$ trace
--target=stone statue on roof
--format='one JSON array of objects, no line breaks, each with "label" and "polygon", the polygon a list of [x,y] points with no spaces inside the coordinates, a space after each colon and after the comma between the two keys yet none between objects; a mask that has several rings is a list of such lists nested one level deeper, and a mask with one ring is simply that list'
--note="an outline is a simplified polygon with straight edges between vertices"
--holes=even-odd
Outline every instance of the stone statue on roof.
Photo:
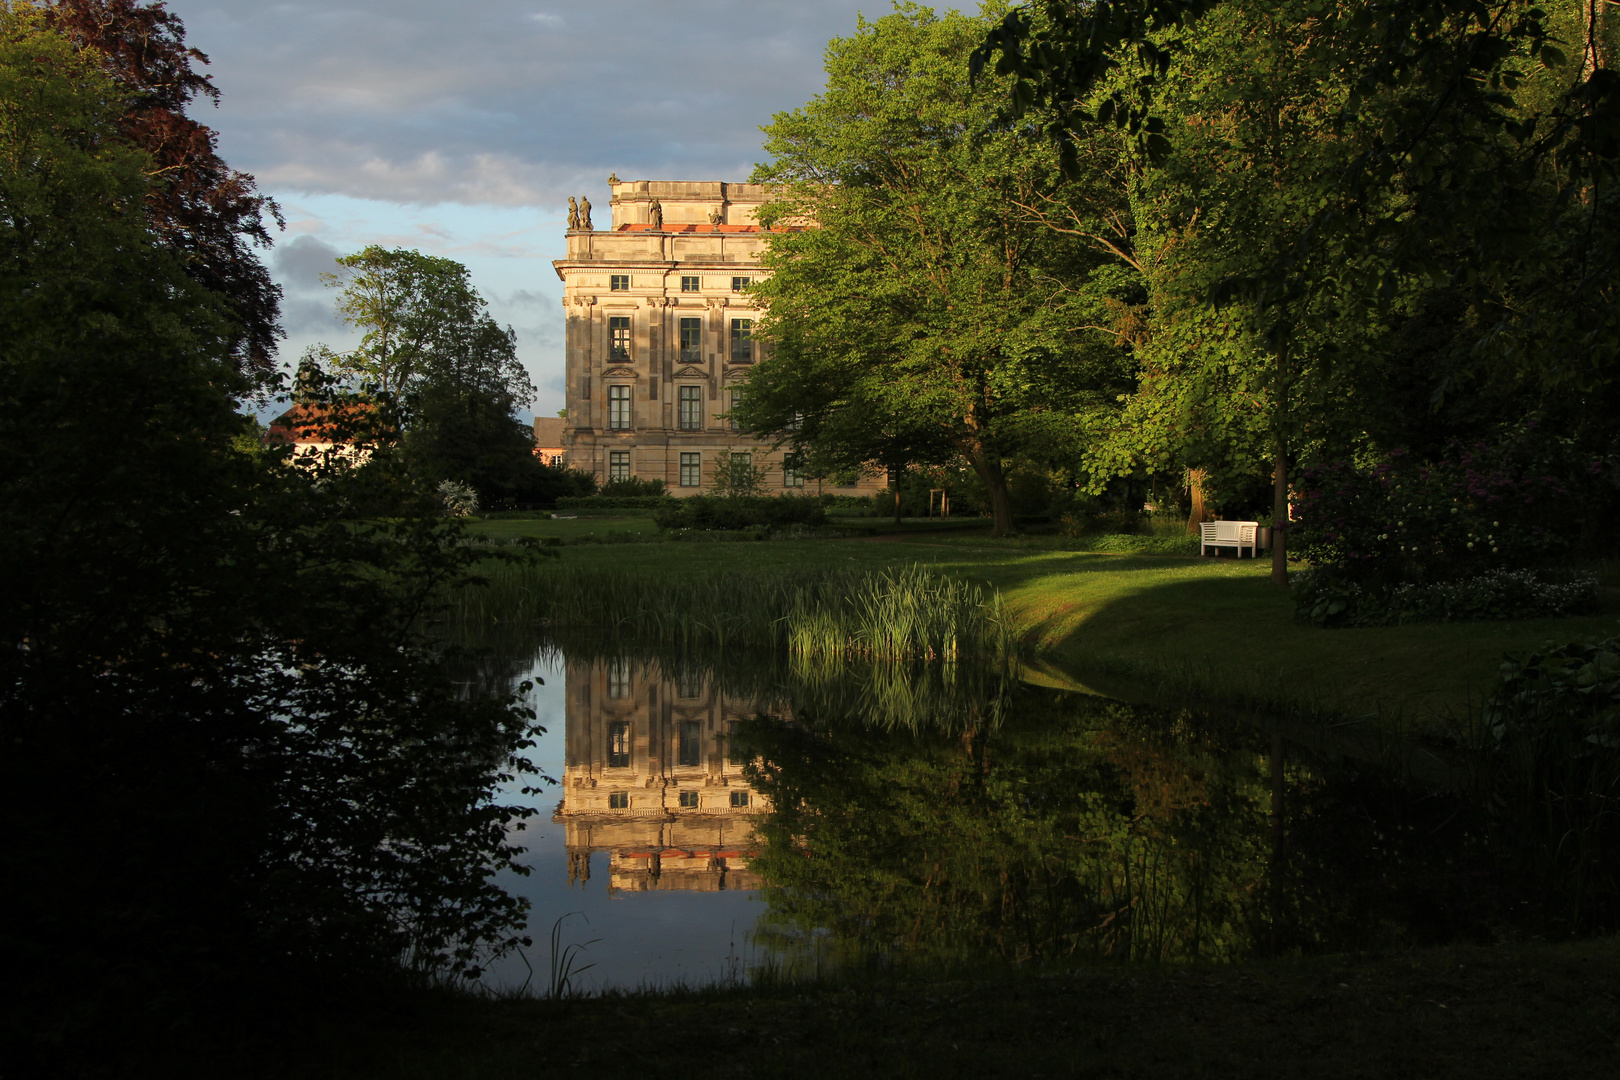
[{"label": "stone statue on roof", "polygon": [[579,205],[579,215],[580,221],[579,228],[586,231],[593,231],[593,225],[591,219],[591,205],[587,196],[582,196]]},{"label": "stone statue on roof", "polygon": [[616,185],[621,182],[616,175],[616,171],[610,173],[608,180],[609,185]]},{"label": "stone statue on roof", "polygon": [[649,205],[649,222],[652,229],[657,230],[662,229],[663,225],[663,213],[660,200],[654,195]]},{"label": "stone statue on roof", "polygon": [[578,230],[580,227],[580,216],[576,198],[571,196],[568,199],[569,210],[568,213],[567,226],[570,231]]},{"label": "stone statue on roof", "polygon": [[708,217],[709,223],[713,226],[717,227],[722,222],[723,216],[723,212],[717,209],[709,212]]}]

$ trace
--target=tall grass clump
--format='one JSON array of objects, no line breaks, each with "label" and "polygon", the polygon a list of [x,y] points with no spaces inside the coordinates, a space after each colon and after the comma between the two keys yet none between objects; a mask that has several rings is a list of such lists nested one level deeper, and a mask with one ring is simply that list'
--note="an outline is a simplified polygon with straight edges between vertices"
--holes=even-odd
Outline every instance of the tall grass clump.
[{"label": "tall grass clump", "polygon": [[809,570],[793,572],[721,572],[689,577],[617,570],[576,570],[551,564],[510,562],[491,565],[483,575],[487,584],[461,588],[448,598],[449,617],[468,620],[543,621],[553,630],[590,631],[683,649],[741,647],[780,650],[797,659],[954,660],[970,657],[1007,657],[1016,653],[1017,639],[997,592],[913,567],[881,571]]}]

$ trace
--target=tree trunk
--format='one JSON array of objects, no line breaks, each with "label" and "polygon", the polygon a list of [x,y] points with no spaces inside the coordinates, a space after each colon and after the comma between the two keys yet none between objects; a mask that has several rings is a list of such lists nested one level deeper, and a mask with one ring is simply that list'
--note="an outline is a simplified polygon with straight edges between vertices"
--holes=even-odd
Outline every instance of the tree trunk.
[{"label": "tree trunk", "polygon": [[1201,523],[1211,519],[1205,500],[1204,484],[1207,479],[1207,470],[1201,468],[1189,469],[1187,474],[1190,502],[1190,510],[1187,531],[1189,535],[1197,534]]},{"label": "tree trunk", "polygon": [[967,454],[969,461],[985,487],[990,500],[993,522],[992,537],[1016,535],[1016,526],[1006,483],[1005,475],[999,463],[981,450],[976,449]]},{"label": "tree trunk", "polygon": [[902,523],[902,512],[900,486],[900,470],[892,467],[889,471],[890,486],[893,502],[894,525],[898,528]]},{"label": "tree trunk", "polygon": [[1276,443],[1273,490],[1272,562],[1270,580],[1275,584],[1285,587],[1289,584],[1286,545],[1286,528],[1289,519],[1287,454],[1283,439],[1279,433]]}]

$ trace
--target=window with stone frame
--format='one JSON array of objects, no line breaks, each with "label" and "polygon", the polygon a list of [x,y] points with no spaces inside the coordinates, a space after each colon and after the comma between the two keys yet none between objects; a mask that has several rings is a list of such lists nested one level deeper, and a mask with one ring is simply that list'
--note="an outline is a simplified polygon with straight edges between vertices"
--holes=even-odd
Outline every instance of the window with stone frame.
[{"label": "window with stone frame", "polygon": [[751,363],[754,358],[752,335],[753,319],[732,319],[730,323],[731,352],[730,359],[732,363]]},{"label": "window with stone frame", "polygon": [[702,362],[702,319],[698,317],[681,317],[679,325],[679,354],[681,363],[697,364]]},{"label": "window with stone frame", "polygon": [[750,793],[745,791],[732,791],[730,794],[730,805],[734,808],[747,808],[750,804]]},{"label": "window with stone frame", "polygon": [[610,430],[629,430],[632,425],[632,394],[631,387],[627,385],[612,385],[608,387],[609,407],[608,426]]},{"label": "window with stone frame", "polygon": [[677,764],[683,767],[697,767],[701,765],[701,755],[702,740],[701,736],[702,724],[697,721],[682,721],[677,726]]},{"label": "window with stone frame", "polygon": [[611,792],[609,795],[609,809],[629,809],[629,796],[628,792]]},{"label": "window with stone frame", "polygon": [[631,319],[627,316],[609,316],[610,358],[615,361],[632,361],[631,342]]},{"label": "window with stone frame", "polygon": [[608,696],[613,699],[621,699],[629,697],[632,691],[631,674],[631,661],[626,658],[616,658],[608,661],[606,673]]},{"label": "window with stone frame", "polygon": [[699,793],[694,790],[683,790],[679,792],[679,804],[681,808],[694,809],[699,807]]},{"label": "window with stone frame", "polygon": [[734,276],[731,280],[731,291],[738,293],[742,292],[749,288],[751,284],[751,277],[741,276]]},{"label": "window with stone frame", "polygon": [[630,290],[630,275],[614,274],[610,276],[610,291],[618,292]]},{"label": "window with stone frame", "polygon": [[701,454],[696,452],[681,452],[679,462],[679,487],[701,487]]},{"label": "window with stone frame", "polygon": [[700,291],[700,280],[699,276],[693,275],[682,275],[680,278],[680,291],[684,293],[695,293]]},{"label": "window with stone frame", "polygon": [[614,721],[607,725],[608,740],[607,755],[607,765],[611,768],[629,768],[631,761],[631,749],[630,723],[626,721]]},{"label": "window with stone frame", "polygon": [[[728,391],[730,406],[727,417],[730,430],[735,431],[740,430],[739,424],[732,412],[740,406],[745,397],[745,390],[740,387],[734,387]],[[733,455],[734,462],[738,455]]]},{"label": "window with stone frame", "polygon": [[630,451],[609,451],[609,461],[608,478],[609,482],[629,480],[631,476]]},{"label": "window with stone frame", "polygon": [[704,415],[703,386],[683,385],[678,389],[678,428],[684,431],[696,431],[704,429]]}]

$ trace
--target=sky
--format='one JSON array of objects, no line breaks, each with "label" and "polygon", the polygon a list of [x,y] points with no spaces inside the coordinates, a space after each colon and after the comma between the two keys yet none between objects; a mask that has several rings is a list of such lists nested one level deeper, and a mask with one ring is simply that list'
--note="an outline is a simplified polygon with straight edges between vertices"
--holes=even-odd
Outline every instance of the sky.
[{"label": "sky", "polygon": [[823,51],[829,39],[854,32],[858,10],[876,18],[890,11],[884,0],[597,0],[564,4],[479,0],[327,0],[321,3],[277,3],[260,0],[169,0],[222,95],[217,110],[199,101],[192,114],[218,131],[221,154],[280,204],[287,226],[265,259],[285,291],[283,361],[291,363],[314,341],[345,349],[355,336],[332,315],[333,294],[319,279],[335,257],[374,244],[412,248],[464,262],[496,318],[517,330],[520,354],[538,389],[534,412],[553,416],[563,403],[561,284],[549,262],[563,254],[566,198],[585,194],[607,217],[607,178],[744,181],[762,155],[760,126],[813,98],[823,88]]}]

